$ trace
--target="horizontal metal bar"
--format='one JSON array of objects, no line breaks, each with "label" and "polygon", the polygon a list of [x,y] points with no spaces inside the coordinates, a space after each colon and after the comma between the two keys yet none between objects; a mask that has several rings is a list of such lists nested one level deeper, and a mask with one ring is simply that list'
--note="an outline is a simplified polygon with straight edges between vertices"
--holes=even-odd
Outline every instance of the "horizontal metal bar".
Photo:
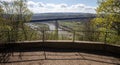
[{"label": "horizontal metal bar", "polygon": [[[90,31],[78,30],[71,30],[71,32],[75,32],[73,31],[78,32],[85,32],[98,33],[102,32],[105,33],[115,33],[116,34],[118,32],[112,32],[106,31],[108,32],[102,31]],[[2,30],[4,31],[1,30],[0,32],[17,32],[12,30],[11,31],[9,30]],[[44,31],[42,30],[24,30],[27,31]],[[46,31],[56,31],[54,30],[43,30]],[[67,30],[57,30],[60,31],[69,31]],[[24,31],[22,30],[16,30],[19,31]]]},{"label": "horizontal metal bar", "polygon": [[94,18],[96,17],[81,17],[77,18],[57,18],[45,19],[33,20],[29,21],[32,22],[41,22],[46,21],[50,21],[63,20],[74,20],[72,19],[76,20],[79,19],[77,20],[83,19],[81,20],[85,19]]}]

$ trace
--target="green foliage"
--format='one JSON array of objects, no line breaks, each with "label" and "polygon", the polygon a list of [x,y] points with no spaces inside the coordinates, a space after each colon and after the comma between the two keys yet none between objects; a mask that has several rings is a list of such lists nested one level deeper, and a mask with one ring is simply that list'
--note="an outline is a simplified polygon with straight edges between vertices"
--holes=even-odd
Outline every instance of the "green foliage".
[{"label": "green foliage", "polygon": [[[66,34],[64,34],[62,33],[57,35],[57,34],[56,30],[52,31],[45,31],[44,36],[45,34],[45,40],[73,40],[69,38],[71,37]],[[61,32],[63,31],[58,31]]]},{"label": "green foliage", "polygon": [[98,38],[101,40],[103,40],[104,39],[106,34],[104,33],[107,32],[115,32],[111,34],[112,33],[108,33],[106,37],[106,41],[109,43],[114,43],[114,44],[119,41],[118,39],[120,36],[120,18],[119,20],[120,16],[120,0],[99,0],[98,3],[99,6],[98,6],[96,10],[97,14],[97,18],[93,19],[92,22],[94,25],[93,25],[96,29],[97,31],[101,31],[103,32],[99,34],[103,37]]},{"label": "green foliage", "polygon": [[[120,19],[119,21],[120,15],[120,0],[99,0],[99,5],[96,11],[97,11],[98,16],[99,17],[94,19],[96,25],[100,26],[98,27],[103,27],[107,29],[111,29],[111,28],[117,32],[119,33],[120,29],[120,25],[119,27],[120,24]],[[119,23],[119,24],[115,24],[115,23]]]},{"label": "green foliage", "polygon": [[56,38],[56,36],[55,31],[49,31],[47,32],[46,30],[45,35],[45,40],[55,40]]},{"label": "green foliage", "polygon": [[[14,40],[15,41],[19,41],[19,37],[20,31],[23,31],[23,35],[22,36],[24,35],[24,39],[25,37],[26,41],[28,37],[27,32],[25,28],[26,28],[24,24],[25,22],[29,22],[31,18],[32,14],[32,12],[28,9],[27,5],[27,1],[25,0],[15,0],[11,2],[4,1],[0,1],[0,12],[2,12],[0,18],[0,31],[6,31],[10,32],[9,37],[12,37],[12,42]],[[10,43],[10,40],[9,41]]]},{"label": "green foliage", "polygon": [[73,21],[69,22],[71,21],[63,21],[65,22],[61,21],[63,22],[59,22],[59,25],[63,27],[64,28],[66,28],[70,30],[83,30],[84,25],[83,24],[82,22],[77,22]]}]

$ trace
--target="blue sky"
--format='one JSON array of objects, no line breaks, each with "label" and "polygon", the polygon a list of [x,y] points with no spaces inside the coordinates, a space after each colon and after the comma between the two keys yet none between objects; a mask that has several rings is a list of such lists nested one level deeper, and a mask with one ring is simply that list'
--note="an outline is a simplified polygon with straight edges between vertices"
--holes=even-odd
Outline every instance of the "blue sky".
[{"label": "blue sky", "polygon": [[[97,0],[28,0],[27,3],[29,9],[34,13],[49,13],[53,12],[51,13],[56,12],[70,12],[85,13],[96,13],[95,9],[97,8]],[[3,0],[1,1],[6,1],[11,2],[15,0]]]},{"label": "blue sky", "polygon": [[35,13],[47,13],[50,12],[48,13],[53,12],[73,12],[88,13],[96,13],[95,10],[97,6],[97,0],[28,0],[28,3],[27,3],[30,10],[34,12]]},{"label": "blue sky", "polygon": [[97,0],[33,0],[31,1],[37,2],[50,3],[58,4],[63,3],[67,3],[65,4],[71,5],[80,4],[78,3],[84,4],[90,6],[95,6],[93,7],[97,6]]}]

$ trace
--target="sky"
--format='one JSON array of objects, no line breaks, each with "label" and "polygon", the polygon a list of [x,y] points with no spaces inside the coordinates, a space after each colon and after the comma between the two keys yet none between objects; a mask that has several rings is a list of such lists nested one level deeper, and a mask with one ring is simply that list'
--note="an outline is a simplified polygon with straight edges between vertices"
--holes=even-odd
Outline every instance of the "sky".
[{"label": "sky", "polygon": [[[96,13],[95,10],[97,6],[97,0],[28,0],[27,4],[29,9],[34,13],[46,13],[61,12],[70,12],[85,13]],[[6,1],[13,1],[11,0],[3,0]]]}]

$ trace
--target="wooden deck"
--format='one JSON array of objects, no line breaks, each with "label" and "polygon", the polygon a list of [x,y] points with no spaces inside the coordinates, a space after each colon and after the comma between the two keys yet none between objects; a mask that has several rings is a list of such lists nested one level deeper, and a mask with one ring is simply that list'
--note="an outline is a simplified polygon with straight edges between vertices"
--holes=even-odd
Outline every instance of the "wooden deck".
[{"label": "wooden deck", "polygon": [[107,45],[103,44],[105,43],[98,42],[80,41],[73,42],[69,41],[49,41],[43,42],[38,40],[39,41],[28,41],[13,43],[5,44],[0,44],[0,64],[7,65],[120,65],[120,56],[119,52],[120,48],[119,46]]}]

